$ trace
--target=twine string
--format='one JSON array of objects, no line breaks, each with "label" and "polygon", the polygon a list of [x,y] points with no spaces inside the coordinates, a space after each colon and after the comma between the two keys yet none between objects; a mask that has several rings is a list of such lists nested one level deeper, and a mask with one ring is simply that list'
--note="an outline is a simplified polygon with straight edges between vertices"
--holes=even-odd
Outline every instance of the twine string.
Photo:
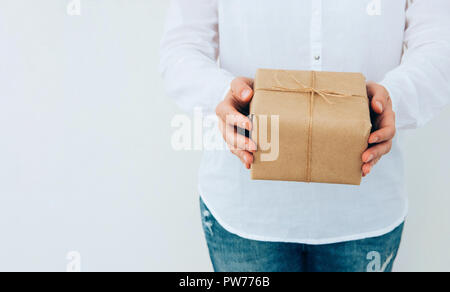
[{"label": "twine string", "polygon": [[279,78],[280,71],[276,71],[275,80],[277,82],[277,86],[273,86],[270,88],[257,88],[256,90],[277,92],[294,93],[301,93],[310,94],[309,103],[309,120],[308,131],[307,150],[306,173],[306,182],[312,182],[312,144],[314,113],[315,97],[320,96],[324,101],[330,105],[336,104],[327,97],[340,97],[344,98],[357,97],[365,97],[360,95],[347,94],[335,91],[316,89],[316,81],[317,77],[316,71],[312,71],[311,80],[311,86],[307,86],[300,81],[293,75],[286,71],[282,71],[285,73],[300,87],[287,87],[283,85]]}]

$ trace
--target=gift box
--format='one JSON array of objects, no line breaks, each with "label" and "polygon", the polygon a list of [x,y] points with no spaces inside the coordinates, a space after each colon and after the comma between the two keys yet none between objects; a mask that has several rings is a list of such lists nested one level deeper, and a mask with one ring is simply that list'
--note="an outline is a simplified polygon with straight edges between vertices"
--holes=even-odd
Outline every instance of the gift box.
[{"label": "gift box", "polygon": [[367,148],[372,126],[370,116],[369,100],[367,94],[365,77],[359,73],[350,73],[276,70],[261,69],[256,72],[254,87],[255,94],[250,105],[250,112],[253,122],[251,137],[258,145],[251,171],[251,178],[255,180],[268,180],[360,185],[362,177],[362,154]]}]

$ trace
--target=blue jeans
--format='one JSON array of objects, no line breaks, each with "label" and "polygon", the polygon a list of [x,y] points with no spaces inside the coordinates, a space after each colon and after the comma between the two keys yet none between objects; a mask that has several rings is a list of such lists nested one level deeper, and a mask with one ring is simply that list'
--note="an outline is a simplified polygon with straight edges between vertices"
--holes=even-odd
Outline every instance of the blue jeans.
[{"label": "blue jeans", "polygon": [[325,245],[309,245],[293,243],[283,243],[256,241],[243,238],[226,231],[216,220],[200,198],[203,227],[213,267],[216,272],[391,272],[398,252],[403,230],[403,224],[392,232],[380,237],[348,242]]}]

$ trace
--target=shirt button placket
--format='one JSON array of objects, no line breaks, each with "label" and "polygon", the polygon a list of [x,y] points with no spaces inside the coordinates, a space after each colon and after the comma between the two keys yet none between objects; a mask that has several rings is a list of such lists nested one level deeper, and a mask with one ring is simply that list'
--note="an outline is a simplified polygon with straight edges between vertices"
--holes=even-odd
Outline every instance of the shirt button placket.
[{"label": "shirt button placket", "polygon": [[312,70],[318,71],[322,71],[322,59],[323,61],[322,52],[322,0],[311,0],[312,4],[311,33],[311,42],[310,46],[311,52],[311,66]]}]

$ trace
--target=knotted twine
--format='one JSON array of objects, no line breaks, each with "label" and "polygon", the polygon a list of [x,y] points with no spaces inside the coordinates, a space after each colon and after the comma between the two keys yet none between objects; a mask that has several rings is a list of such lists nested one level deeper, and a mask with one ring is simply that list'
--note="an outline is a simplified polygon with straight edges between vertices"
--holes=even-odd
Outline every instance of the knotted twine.
[{"label": "knotted twine", "polygon": [[365,96],[357,95],[351,95],[335,91],[317,89],[316,86],[317,72],[312,70],[311,79],[312,79],[310,87],[305,85],[289,72],[283,71],[285,73],[299,85],[299,88],[294,88],[283,86],[281,82],[278,77],[279,72],[275,75],[275,79],[278,85],[270,88],[257,88],[256,91],[270,91],[274,92],[297,93],[306,93],[310,94],[309,103],[309,117],[308,134],[307,149],[306,178],[306,182],[312,182],[312,135],[314,115],[314,111],[315,97],[319,96],[327,103],[331,105],[336,104],[327,97],[343,97],[341,98],[360,97],[365,98]]}]

